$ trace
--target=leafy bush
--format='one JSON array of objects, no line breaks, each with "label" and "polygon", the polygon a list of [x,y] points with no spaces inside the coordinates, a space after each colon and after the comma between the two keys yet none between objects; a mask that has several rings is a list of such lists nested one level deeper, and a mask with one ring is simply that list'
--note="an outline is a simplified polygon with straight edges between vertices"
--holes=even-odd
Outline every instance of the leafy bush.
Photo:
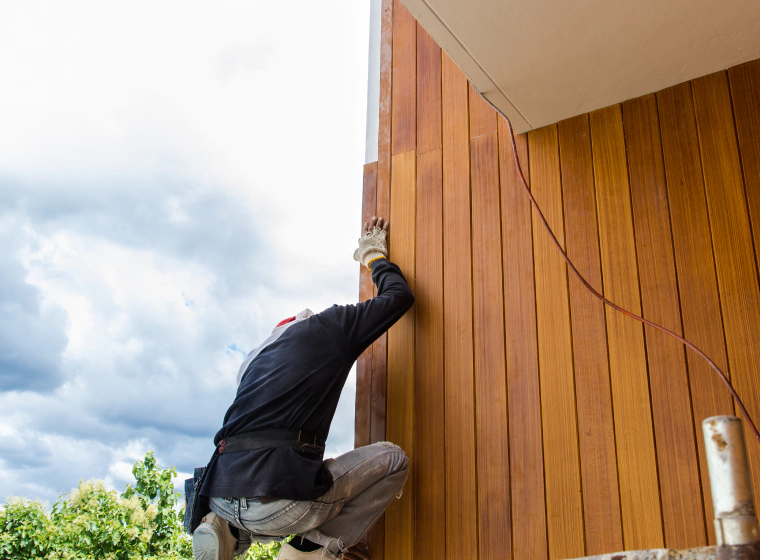
[{"label": "leafy bush", "polygon": [[44,558],[51,546],[51,539],[54,529],[41,504],[17,498],[11,498],[0,513],[0,557],[4,559],[13,559]]},{"label": "leafy bush", "polygon": [[[9,498],[0,511],[0,560],[25,560],[32,559],[55,560],[176,560],[192,558],[191,537],[183,532],[184,507],[178,507],[180,495],[174,491],[173,479],[177,476],[174,467],[160,469],[151,451],[144,459],[135,463],[132,472],[135,477],[135,486],[130,484],[120,496],[115,490],[108,490],[102,481],[81,481],[76,489],[69,494],[62,494],[47,514],[41,503],[19,498]],[[281,544],[262,545],[255,543],[248,552],[244,560],[275,560]]]}]

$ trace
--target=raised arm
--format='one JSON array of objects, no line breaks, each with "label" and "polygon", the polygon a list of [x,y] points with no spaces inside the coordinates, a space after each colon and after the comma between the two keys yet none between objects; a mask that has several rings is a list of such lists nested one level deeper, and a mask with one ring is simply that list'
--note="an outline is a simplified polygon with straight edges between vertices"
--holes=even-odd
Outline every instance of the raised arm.
[{"label": "raised arm", "polygon": [[381,218],[373,218],[371,222],[365,223],[354,258],[372,270],[372,278],[378,289],[377,296],[364,302],[355,305],[335,306],[330,309],[344,334],[352,351],[358,356],[375,340],[386,331],[410,309],[414,302],[414,297],[399,267],[387,259],[387,239],[389,224]]}]

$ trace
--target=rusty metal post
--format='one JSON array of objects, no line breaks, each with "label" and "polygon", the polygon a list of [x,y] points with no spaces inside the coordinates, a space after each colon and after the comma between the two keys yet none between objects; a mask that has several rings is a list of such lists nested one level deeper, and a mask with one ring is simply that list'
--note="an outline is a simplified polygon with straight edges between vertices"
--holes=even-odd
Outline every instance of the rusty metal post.
[{"label": "rusty metal post", "polygon": [[715,528],[717,540],[718,560],[760,560],[760,527],[755,512],[752,486],[743,434],[741,419],[733,416],[715,416],[702,421],[713,504],[715,513]]}]

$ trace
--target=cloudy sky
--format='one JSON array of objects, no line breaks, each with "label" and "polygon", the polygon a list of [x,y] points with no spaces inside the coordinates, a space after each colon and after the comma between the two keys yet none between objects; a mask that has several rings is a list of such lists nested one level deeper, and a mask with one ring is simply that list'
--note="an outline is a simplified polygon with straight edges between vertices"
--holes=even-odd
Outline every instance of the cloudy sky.
[{"label": "cloudy sky", "polygon": [[[355,302],[358,290],[358,266],[351,257],[359,231],[366,97],[369,0],[293,1],[122,1],[0,2],[0,500],[14,494],[52,502],[59,492],[71,490],[80,478],[102,478],[120,490],[131,478],[131,464],[152,448],[160,461],[185,473],[205,462],[213,449],[212,439],[235,392],[235,376],[241,360],[279,321],[307,306],[317,312],[335,303]],[[352,449],[354,379],[350,377],[328,440],[328,456]]]}]

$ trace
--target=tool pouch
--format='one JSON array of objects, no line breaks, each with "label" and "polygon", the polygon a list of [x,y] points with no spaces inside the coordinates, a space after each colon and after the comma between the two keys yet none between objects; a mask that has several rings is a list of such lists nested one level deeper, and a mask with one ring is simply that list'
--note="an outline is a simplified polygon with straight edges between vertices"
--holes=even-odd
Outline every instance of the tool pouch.
[{"label": "tool pouch", "polygon": [[187,533],[192,535],[197,527],[202,523],[203,517],[211,511],[207,500],[199,494],[208,469],[219,455],[215,452],[207,466],[195,468],[193,478],[185,479],[185,509],[184,526]]}]

